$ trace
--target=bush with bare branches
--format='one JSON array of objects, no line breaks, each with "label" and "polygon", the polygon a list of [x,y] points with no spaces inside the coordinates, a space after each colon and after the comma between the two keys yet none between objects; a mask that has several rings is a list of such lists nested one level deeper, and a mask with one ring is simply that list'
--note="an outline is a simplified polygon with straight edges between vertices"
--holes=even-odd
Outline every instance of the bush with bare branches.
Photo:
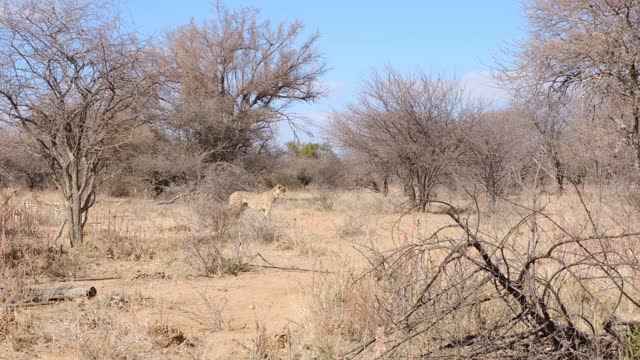
[{"label": "bush with bare branches", "polygon": [[533,161],[538,145],[534,134],[526,130],[530,129],[515,110],[508,110],[499,112],[489,113],[476,123],[472,136],[467,139],[464,152],[460,159],[459,168],[453,170],[457,175],[458,181],[464,184],[470,182],[474,185],[479,185],[482,190],[488,194],[491,203],[495,204],[497,198],[505,195],[510,188],[519,181],[516,174],[521,174],[526,164]]},{"label": "bush with bare branches", "polygon": [[129,141],[130,132],[148,118],[154,108],[158,81],[156,68],[149,65],[145,44],[132,34],[123,32],[118,18],[114,16],[106,2],[101,5],[93,1],[43,0],[5,1],[0,12],[0,56],[4,59],[0,65],[0,121],[20,130],[22,134],[30,139],[31,150],[44,160],[52,174],[53,181],[62,192],[67,204],[69,237],[72,246],[81,245],[89,210],[95,203],[97,186],[101,183],[110,155],[118,151],[118,145]]},{"label": "bush with bare branches", "polygon": [[592,209],[578,193],[583,206],[583,217],[590,226],[575,228],[545,211],[535,195],[532,208],[510,203],[519,214],[503,233],[492,236],[482,230],[484,220],[463,218],[450,204],[443,203],[451,223],[425,238],[409,239],[405,236],[399,247],[389,252],[381,252],[369,247],[371,267],[362,273],[332,280],[327,283],[340,288],[325,287],[317,303],[317,315],[328,321],[324,330],[360,344],[343,354],[351,358],[421,357],[510,358],[553,359],[632,358],[637,357],[638,300],[640,287],[636,278],[640,263],[634,254],[640,233],[629,231],[621,224],[608,231],[599,222]]},{"label": "bush with bare branches", "polygon": [[364,158],[373,167],[386,174],[391,171],[401,180],[409,197],[420,210],[424,211],[428,202],[434,195],[434,189],[450,171],[449,166],[456,163],[463,150],[463,141],[482,110],[478,104],[466,100],[463,96],[463,90],[460,85],[454,82],[432,77],[422,73],[404,75],[392,69],[388,69],[384,74],[375,73],[366,84],[358,103],[349,106],[347,112],[334,114],[333,119],[332,135],[337,143]]},{"label": "bush with bare branches", "polygon": [[529,36],[513,52],[515,56],[515,67],[505,65],[504,77],[521,88],[529,88],[533,83],[543,94],[563,97],[577,95],[594,107],[607,109],[606,117],[611,128],[618,132],[619,137],[633,154],[636,180],[640,174],[640,85],[638,79],[637,60],[640,55],[640,28],[636,25],[640,18],[640,7],[637,2],[630,0],[609,1],[605,0],[527,0],[525,8],[529,24]]}]

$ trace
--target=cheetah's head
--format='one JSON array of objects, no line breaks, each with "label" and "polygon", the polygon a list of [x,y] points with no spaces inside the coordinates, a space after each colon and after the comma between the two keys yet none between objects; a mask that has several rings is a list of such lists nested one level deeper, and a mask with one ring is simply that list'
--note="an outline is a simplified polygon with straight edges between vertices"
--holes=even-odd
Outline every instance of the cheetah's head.
[{"label": "cheetah's head", "polygon": [[282,185],[278,184],[272,189],[272,190],[275,197],[277,198],[280,196],[285,194],[286,192],[286,187]]}]

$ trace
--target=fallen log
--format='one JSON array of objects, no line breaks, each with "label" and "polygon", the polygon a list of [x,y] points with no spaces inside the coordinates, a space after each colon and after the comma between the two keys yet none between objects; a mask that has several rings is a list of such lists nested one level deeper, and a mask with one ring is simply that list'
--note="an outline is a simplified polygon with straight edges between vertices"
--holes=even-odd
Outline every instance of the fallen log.
[{"label": "fallen log", "polygon": [[[65,285],[54,288],[29,288],[17,290],[21,295],[17,302],[21,304],[34,303],[47,303],[85,297],[90,298],[94,297],[97,293],[96,287],[90,286],[85,286]],[[4,286],[0,285],[0,297],[8,294],[11,290]]]}]

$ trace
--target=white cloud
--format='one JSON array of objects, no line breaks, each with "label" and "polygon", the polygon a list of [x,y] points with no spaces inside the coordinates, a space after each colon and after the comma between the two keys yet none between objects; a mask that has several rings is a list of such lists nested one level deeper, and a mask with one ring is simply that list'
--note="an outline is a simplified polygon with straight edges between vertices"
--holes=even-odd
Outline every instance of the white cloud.
[{"label": "white cloud", "polygon": [[338,96],[345,90],[345,84],[341,82],[337,81],[321,81],[320,84],[321,88],[322,88],[327,91],[326,92],[327,97],[331,97]]},{"label": "white cloud", "polygon": [[[299,117],[306,118],[308,123],[299,122],[302,128],[311,133],[311,136],[303,131],[296,131],[299,140],[303,142],[325,142],[324,134],[330,123],[331,110],[341,110],[349,102],[354,100],[356,96],[347,84],[337,81],[322,81],[318,84],[327,91],[327,97],[323,99],[317,104],[310,104],[298,106],[294,109]],[[493,77],[491,71],[477,71],[464,74],[460,80],[465,89],[466,96],[473,99],[478,99],[486,102],[493,107],[507,106],[510,96],[509,90],[501,87]],[[283,123],[278,124],[276,141],[281,144],[294,139],[294,133],[289,124]]]},{"label": "white cloud", "polygon": [[491,72],[486,71],[469,72],[462,77],[461,82],[465,88],[467,96],[489,102],[492,106],[502,106],[506,104],[510,98],[510,94],[509,90],[502,87],[495,80]]}]

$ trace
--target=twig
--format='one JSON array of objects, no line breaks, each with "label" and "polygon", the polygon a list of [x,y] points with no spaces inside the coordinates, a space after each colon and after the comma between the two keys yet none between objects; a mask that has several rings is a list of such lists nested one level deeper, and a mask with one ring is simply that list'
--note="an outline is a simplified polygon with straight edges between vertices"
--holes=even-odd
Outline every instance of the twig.
[{"label": "twig", "polygon": [[269,265],[266,265],[248,264],[248,266],[254,267],[274,269],[286,271],[305,272],[328,273],[332,274],[335,272],[328,271],[308,269],[303,268],[291,267],[287,267],[277,266],[273,264],[270,262],[259,253],[257,253],[255,257],[258,257],[268,264]]},{"label": "twig", "polygon": [[281,270],[285,271],[302,272],[309,272],[320,273],[333,274],[336,273],[331,271],[325,270],[317,270],[301,268],[293,267],[282,267],[278,266],[264,265],[248,264],[248,266],[255,267],[273,269]]},{"label": "twig", "polygon": [[196,189],[194,188],[185,193],[179,195],[170,200],[162,202],[158,202],[157,205],[167,205],[171,204],[180,199],[187,196],[192,195],[195,193]]},{"label": "twig", "polygon": [[123,278],[119,276],[115,276],[113,277],[106,277],[86,278],[75,278],[57,279],[53,281],[58,282],[71,282],[78,281],[76,282],[95,281],[99,281],[118,280]]},{"label": "twig", "polygon": [[65,219],[61,225],[56,236],[49,244],[50,247],[55,247],[58,241],[62,235],[63,231],[68,219]]},{"label": "twig", "polygon": [[8,304],[2,305],[2,307],[9,308],[23,308],[30,307],[45,306],[54,304],[63,302],[61,301],[48,301],[44,302],[26,303],[22,303]]}]

